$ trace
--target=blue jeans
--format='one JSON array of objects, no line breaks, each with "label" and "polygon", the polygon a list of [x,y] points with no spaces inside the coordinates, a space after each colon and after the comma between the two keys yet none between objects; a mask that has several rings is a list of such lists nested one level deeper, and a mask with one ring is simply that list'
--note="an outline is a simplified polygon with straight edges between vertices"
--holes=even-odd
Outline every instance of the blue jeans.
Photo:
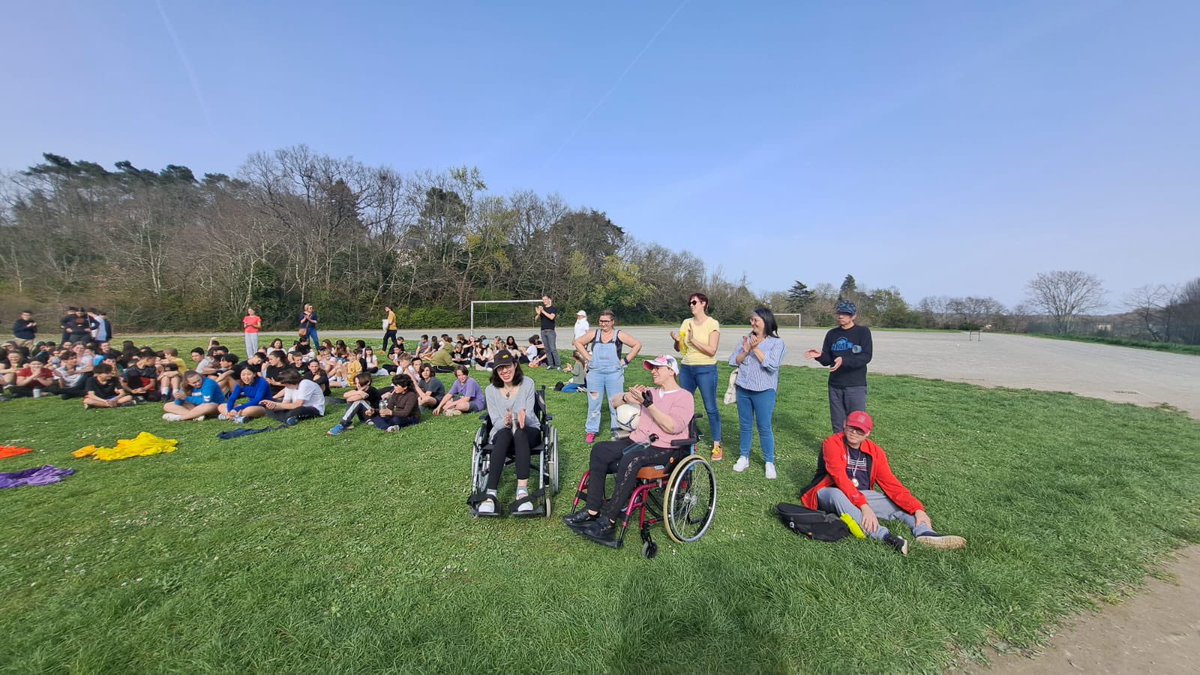
[{"label": "blue jeans", "polygon": [[696,389],[700,389],[704,407],[708,418],[713,442],[718,443],[722,441],[721,421],[717,397],[717,385],[718,377],[717,366],[713,364],[700,366],[680,365],[679,385],[693,395]]},{"label": "blue jeans", "polygon": [[753,391],[737,386],[736,388],[740,435],[740,457],[750,458],[753,427],[756,423],[765,463],[775,463],[775,446],[772,423],[776,400],[776,390]]},{"label": "blue jeans", "polygon": [[624,370],[606,373],[591,371],[587,372],[586,383],[588,399],[588,412],[585,427],[585,433],[599,433],[602,410],[602,404],[607,405],[610,413],[610,429],[617,429],[615,409],[611,406],[611,398],[622,392],[624,388]]}]

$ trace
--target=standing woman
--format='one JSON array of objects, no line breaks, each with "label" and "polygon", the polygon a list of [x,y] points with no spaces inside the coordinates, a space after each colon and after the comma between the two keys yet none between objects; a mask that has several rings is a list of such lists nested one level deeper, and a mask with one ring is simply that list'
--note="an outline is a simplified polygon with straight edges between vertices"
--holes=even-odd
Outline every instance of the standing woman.
[{"label": "standing woman", "polygon": [[380,350],[385,354],[389,353],[388,349],[389,339],[394,347],[397,344],[396,339],[397,330],[396,315],[391,306],[384,306],[386,315],[382,322],[384,330],[383,342]]},{"label": "standing woman", "polygon": [[244,338],[247,358],[258,352],[258,333],[260,332],[262,325],[261,317],[257,315],[254,308],[248,307],[246,311],[246,315],[243,319],[244,333]]},{"label": "standing woman", "polygon": [[477,507],[478,515],[498,515],[498,488],[507,457],[514,455],[517,478],[516,514],[530,513],[534,510],[528,491],[531,449],[541,442],[540,424],[535,412],[535,382],[530,378],[525,378],[515,357],[505,349],[495,355],[491,384],[485,390],[486,407],[491,423],[490,441],[492,445],[485,495]]},{"label": "standing woman", "polygon": [[298,323],[299,329],[298,333],[300,337],[307,337],[309,345],[318,345],[319,341],[317,328],[318,324],[318,316],[314,309],[312,304],[305,304],[302,313],[299,318]]},{"label": "standing woman", "polygon": [[777,331],[777,324],[773,313],[765,307],[759,307],[751,314],[750,321],[752,330],[730,357],[729,364],[738,368],[736,390],[740,432],[739,457],[732,470],[742,472],[748,468],[753,430],[751,426],[756,423],[765,464],[765,477],[773,481],[777,476],[775,465],[775,446],[772,423],[779,380],[779,370],[786,348]]},{"label": "standing woman", "polygon": [[713,443],[711,461],[723,460],[721,420],[717,397],[717,380],[716,353],[719,347],[720,329],[718,321],[708,315],[709,303],[707,296],[701,293],[694,293],[688,297],[692,317],[682,322],[679,333],[670,333],[676,349],[682,356],[679,383],[682,388],[692,394],[699,388],[710,426]]},{"label": "standing woman", "polygon": [[[585,425],[586,443],[593,444],[599,431],[603,404],[607,403],[610,414],[610,428],[615,431],[617,427],[616,414],[611,399],[624,391],[624,372],[626,367],[640,351],[641,345],[639,341],[615,328],[615,314],[606,308],[598,317],[598,328],[590,330],[575,340],[573,346],[578,357],[583,361],[586,371],[586,388],[588,395],[588,413]],[[622,345],[628,346],[631,350],[627,356],[621,357]]]}]

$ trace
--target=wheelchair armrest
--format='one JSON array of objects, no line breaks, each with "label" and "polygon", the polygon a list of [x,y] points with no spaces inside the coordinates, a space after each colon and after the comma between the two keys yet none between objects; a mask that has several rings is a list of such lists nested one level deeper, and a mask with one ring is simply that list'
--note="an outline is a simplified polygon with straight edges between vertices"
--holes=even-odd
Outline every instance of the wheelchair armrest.
[{"label": "wheelchair armrest", "polygon": [[698,438],[694,437],[683,439],[674,440],[670,442],[671,447],[678,448],[689,447],[698,443]]}]

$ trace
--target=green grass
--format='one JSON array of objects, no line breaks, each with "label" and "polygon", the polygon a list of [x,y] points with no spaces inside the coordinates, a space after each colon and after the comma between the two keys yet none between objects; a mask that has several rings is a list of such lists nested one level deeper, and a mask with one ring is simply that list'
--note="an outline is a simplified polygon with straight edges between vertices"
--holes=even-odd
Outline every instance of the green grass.
[{"label": "green grass", "polygon": [[[0,491],[0,586],[0,666],[11,671],[375,671],[770,672],[939,670],[1001,642],[1024,649],[1041,643],[1055,622],[1135,587],[1168,551],[1200,539],[1200,425],[1180,414],[1051,393],[990,389],[904,377],[872,376],[870,398],[877,434],[898,474],[926,504],[938,529],[967,536],[969,549],[954,554],[915,549],[907,560],[872,542],[815,543],[790,534],[768,512],[809,481],[828,422],[824,377],[814,369],[785,368],[776,420],[780,480],[766,482],[757,448],[750,472],[732,474],[732,457],[717,466],[720,501],[713,529],[697,544],[675,545],[658,529],[659,558],[643,560],[635,532],[625,550],[593,546],[555,520],[471,520],[465,507],[474,417],[438,418],[393,435],[362,427],[335,439],[324,436],[332,418],[230,442],[215,439],[222,422],[164,424],[157,405],[85,413],[78,402],[21,400],[0,405],[0,444],[33,446],[36,454],[0,462],[3,472],[50,463],[79,470],[61,485]],[[582,440],[585,396],[549,394],[560,433],[564,488],[554,505],[563,514],[588,455]],[[108,463],[71,459],[71,451],[91,443],[108,444],[143,430],[181,440],[175,454]],[[736,456],[737,428],[735,408],[722,405],[726,444]],[[534,378],[547,385],[562,377],[535,370]]]},{"label": "green grass", "polygon": [[1191,345],[1175,343],[1167,343],[1133,339],[1094,336],[1055,335],[1051,334],[1031,333],[1032,336],[1052,339],[1094,343],[1129,347],[1189,355],[1200,355],[1200,345]]}]

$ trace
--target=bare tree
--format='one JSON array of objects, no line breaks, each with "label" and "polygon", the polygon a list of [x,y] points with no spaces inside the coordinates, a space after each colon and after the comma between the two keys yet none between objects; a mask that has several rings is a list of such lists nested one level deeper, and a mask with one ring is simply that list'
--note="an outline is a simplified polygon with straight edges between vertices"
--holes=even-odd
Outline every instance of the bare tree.
[{"label": "bare tree", "polygon": [[1099,308],[1104,304],[1105,291],[1099,278],[1091,274],[1080,271],[1053,271],[1039,274],[1027,284],[1030,304],[1037,308],[1050,317],[1057,332],[1061,334],[1071,333],[1079,316]]}]

